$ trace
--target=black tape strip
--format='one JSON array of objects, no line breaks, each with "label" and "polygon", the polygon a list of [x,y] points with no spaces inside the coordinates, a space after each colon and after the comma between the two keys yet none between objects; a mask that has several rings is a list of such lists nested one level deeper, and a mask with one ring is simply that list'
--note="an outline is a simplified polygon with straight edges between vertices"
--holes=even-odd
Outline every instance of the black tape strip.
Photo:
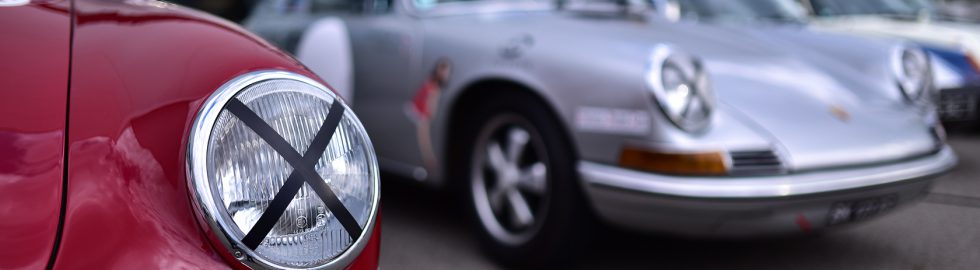
[{"label": "black tape strip", "polygon": [[253,111],[237,99],[231,99],[225,108],[231,112],[250,128],[283,157],[294,169],[259,220],[242,240],[244,244],[250,248],[255,249],[268,234],[281,217],[289,203],[302,186],[303,182],[309,183],[313,189],[346,230],[352,239],[360,236],[362,229],[347,209],[332,190],[313,168],[324,152],[342,118],[344,110],[342,106],[331,106],[327,116],[302,158],[287,141]]},{"label": "black tape strip", "polygon": [[242,240],[243,244],[254,250],[268,234],[283,214],[291,201],[302,187],[304,182],[302,178],[299,174],[293,173],[279,190],[257,222]]},{"label": "black tape strip", "polygon": [[[254,250],[267,235],[284,213],[288,205],[302,187],[305,181],[301,175],[294,171],[289,176],[283,185],[270,203],[266,210],[253,227],[245,236],[242,240],[243,244]],[[333,106],[327,117],[304,154],[302,162],[314,166],[322,155],[330,141],[337,125],[343,114],[343,106]],[[240,103],[237,99],[235,102]]]}]

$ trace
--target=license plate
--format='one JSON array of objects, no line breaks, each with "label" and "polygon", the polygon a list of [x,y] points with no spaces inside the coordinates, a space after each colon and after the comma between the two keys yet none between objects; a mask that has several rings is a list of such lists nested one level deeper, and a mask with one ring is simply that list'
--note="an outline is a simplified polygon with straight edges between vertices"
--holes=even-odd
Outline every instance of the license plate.
[{"label": "license plate", "polygon": [[898,195],[888,195],[872,198],[838,202],[833,203],[829,211],[827,220],[829,225],[835,225],[862,220],[878,215],[894,208],[898,202]]},{"label": "license plate", "polygon": [[943,119],[948,121],[965,120],[971,120],[976,117],[977,109],[977,97],[971,94],[951,93],[947,93],[942,96],[938,109]]}]

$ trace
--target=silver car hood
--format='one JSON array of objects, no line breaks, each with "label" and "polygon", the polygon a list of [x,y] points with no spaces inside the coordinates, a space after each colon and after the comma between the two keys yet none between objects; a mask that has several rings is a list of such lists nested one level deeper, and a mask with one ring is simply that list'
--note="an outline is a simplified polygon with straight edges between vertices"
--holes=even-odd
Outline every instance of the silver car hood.
[{"label": "silver car hood", "polygon": [[890,75],[888,64],[892,44],[810,32],[800,28],[774,27],[770,29],[756,30],[740,27],[722,27],[655,21],[641,23],[629,20],[573,15],[560,16],[554,27],[574,28],[576,34],[615,43],[605,47],[641,51],[635,46],[648,47],[658,43],[669,43],[703,58],[712,77],[719,102],[724,103],[719,112],[734,116],[763,136],[768,136],[790,169],[801,170],[892,161],[933,151],[937,144],[932,132],[931,117],[925,112],[904,102]]},{"label": "silver car hood", "polygon": [[753,122],[773,137],[788,157],[790,166],[799,170],[891,161],[935,151],[937,145],[928,114],[924,109],[909,105],[902,100],[889,72],[888,65],[890,49],[888,45],[845,37],[815,33],[798,28],[777,27],[771,28],[715,27],[730,34],[729,38],[751,39],[757,41],[753,45],[768,49],[767,56],[755,56],[752,60],[729,54],[709,54],[704,56],[714,77],[719,100],[745,116],[744,120]]}]

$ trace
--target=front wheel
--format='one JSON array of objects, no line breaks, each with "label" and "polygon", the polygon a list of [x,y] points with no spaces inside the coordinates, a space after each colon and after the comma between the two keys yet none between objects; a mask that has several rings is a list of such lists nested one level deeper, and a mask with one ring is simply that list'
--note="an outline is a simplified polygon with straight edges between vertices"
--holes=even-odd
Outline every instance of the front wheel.
[{"label": "front wheel", "polygon": [[475,119],[464,129],[467,151],[466,173],[460,176],[468,182],[463,187],[475,223],[484,246],[494,258],[507,265],[518,267],[551,267],[564,262],[588,243],[590,231],[594,226],[590,207],[586,204],[578,185],[575,157],[566,136],[555,118],[542,106],[528,98],[512,99],[505,102],[486,102],[476,108]]}]

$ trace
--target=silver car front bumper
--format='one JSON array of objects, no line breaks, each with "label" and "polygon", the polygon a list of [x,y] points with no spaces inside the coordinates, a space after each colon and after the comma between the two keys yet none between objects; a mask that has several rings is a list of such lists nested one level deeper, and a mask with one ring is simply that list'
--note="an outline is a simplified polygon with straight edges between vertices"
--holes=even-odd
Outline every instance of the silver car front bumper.
[{"label": "silver car front bumper", "polygon": [[579,170],[587,195],[598,215],[609,223],[636,230],[697,235],[739,236],[787,233],[819,229],[838,222],[829,217],[832,207],[844,202],[855,202],[875,198],[888,198],[889,202],[898,205],[919,198],[927,192],[933,178],[951,169],[957,162],[956,154],[947,146],[935,154],[906,161],[874,166],[818,171],[772,176],[748,177],[689,177],[660,175],[583,161],[579,163]]}]

